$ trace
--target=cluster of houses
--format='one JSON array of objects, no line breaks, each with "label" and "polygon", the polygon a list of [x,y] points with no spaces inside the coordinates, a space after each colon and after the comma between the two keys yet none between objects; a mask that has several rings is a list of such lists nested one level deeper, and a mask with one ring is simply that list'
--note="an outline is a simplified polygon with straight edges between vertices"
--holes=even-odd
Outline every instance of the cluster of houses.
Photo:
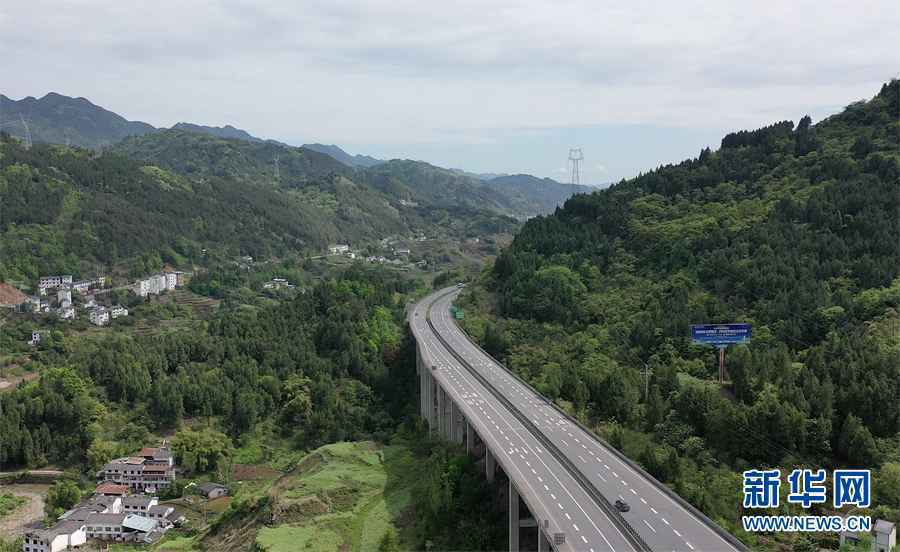
[{"label": "cluster of houses", "polygon": [[287,289],[293,289],[295,286],[288,281],[287,279],[283,278],[274,278],[271,280],[263,284],[263,289],[272,289],[276,290]]},{"label": "cluster of houses", "polygon": [[160,504],[158,498],[153,495],[173,482],[175,478],[175,463],[169,449],[164,446],[159,448],[144,448],[136,455],[110,461],[97,475],[100,482],[93,495],[62,515],[57,523],[48,528],[36,527],[27,530],[24,535],[23,552],[55,552],[82,546],[90,539],[120,542],[145,543],[155,542],[174,524],[175,510],[172,506]]},{"label": "cluster of houses", "polygon": [[[365,257],[364,260],[369,263],[378,264],[387,264],[400,266],[406,264],[411,254],[410,248],[392,248],[392,259],[381,255],[374,255]],[[328,247],[329,255],[344,256],[354,260],[359,256],[359,252],[351,249],[349,245],[345,244],[335,244]],[[387,247],[398,242],[390,238],[384,238],[381,242],[382,247]],[[420,261],[414,264],[421,268],[428,264],[424,261]]]},{"label": "cluster of houses", "polygon": [[[73,291],[85,297],[84,308],[87,310],[90,322],[99,326],[107,325],[111,319],[128,315],[128,310],[121,306],[115,306],[108,308],[97,304],[92,294],[93,290],[101,290],[106,287],[107,281],[105,277],[75,281],[71,275],[55,275],[40,277],[38,284],[39,295],[26,297],[24,302],[19,306],[21,310],[29,310],[33,312],[49,313],[54,312],[63,320],[72,320],[76,318],[76,310],[72,297]],[[55,290],[55,297],[50,293]],[[36,344],[32,338],[32,345]]]},{"label": "cluster of houses", "polygon": [[[83,306],[87,313],[91,323],[98,326],[108,325],[111,320],[129,315],[128,309],[122,305],[105,306],[98,304],[93,293],[108,291],[106,277],[75,281],[71,275],[40,276],[38,284],[39,296],[25,296],[21,303],[13,305],[16,309],[25,312],[56,313],[59,318],[65,320],[75,320],[77,312],[72,297],[74,291],[84,298]],[[186,282],[188,273],[177,271],[171,271],[155,274],[137,281],[128,287],[138,296],[145,297],[158,294],[183,286]],[[38,342],[32,339],[32,346]]]},{"label": "cluster of houses", "polygon": [[152,275],[147,278],[137,281],[134,285],[134,293],[141,297],[146,297],[149,295],[157,295],[169,290],[173,290],[184,285],[187,273],[175,271],[177,272],[165,272]]}]

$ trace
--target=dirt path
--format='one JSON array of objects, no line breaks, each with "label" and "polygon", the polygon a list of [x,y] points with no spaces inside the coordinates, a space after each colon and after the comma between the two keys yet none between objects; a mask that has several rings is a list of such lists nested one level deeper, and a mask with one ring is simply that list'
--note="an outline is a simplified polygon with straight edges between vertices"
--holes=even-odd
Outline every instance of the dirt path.
[{"label": "dirt path", "polygon": [[29,381],[36,378],[40,375],[34,371],[21,376],[0,377],[0,392],[9,390],[10,391],[15,389],[16,385],[22,381]]},{"label": "dirt path", "polygon": [[12,485],[0,485],[0,494],[11,494],[27,498],[29,502],[6,516],[0,519],[0,535],[14,537],[23,533],[25,526],[43,518],[44,501],[49,485],[39,484],[16,484]]}]

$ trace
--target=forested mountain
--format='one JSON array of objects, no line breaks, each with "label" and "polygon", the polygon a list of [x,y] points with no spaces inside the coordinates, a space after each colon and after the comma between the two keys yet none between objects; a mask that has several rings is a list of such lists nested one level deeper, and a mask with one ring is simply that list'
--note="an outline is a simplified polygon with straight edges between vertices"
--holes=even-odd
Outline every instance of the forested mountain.
[{"label": "forested mountain", "polygon": [[5,139],[0,146],[0,278],[33,281],[40,274],[81,273],[84,267],[99,263],[112,264],[155,252],[174,264],[199,257],[203,248],[232,255],[245,254],[262,257],[291,250],[321,250],[331,241],[397,232],[407,228],[397,213],[382,199],[379,203],[358,186],[339,177],[322,180],[316,197],[342,197],[343,205],[330,209],[321,208],[299,191],[277,189],[268,183],[221,177],[189,178],[170,170],[143,164],[113,152],[97,155],[89,151],[41,144],[26,150],[19,141]]},{"label": "forested mountain", "polygon": [[249,181],[294,187],[318,178],[334,175],[350,176],[353,170],[327,155],[303,148],[290,147],[278,143],[218,137],[208,133],[171,129],[125,140],[115,146],[115,151],[131,158],[156,165],[193,177],[228,177]]},{"label": "forested mountain", "polygon": [[594,189],[588,186],[565,184],[549,178],[539,178],[525,174],[499,176],[485,180],[484,185],[505,195],[515,204],[517,211],[535,215],[550,213],[560,206],[570,197],[579,193],[587,193]]},{"label": "forested mountain", "polygon": [[[203,248],[228,256],[249,255],[262,258],[291,252],[322,252],[329,243],[348,241],[354,243],[374,242],[386,236],[415,233],[463,237],[512,232],[516,221],[480,206],[437,205],[401,206],[395,198],[354,180],[354,171],[322,153],[270,143],[220,139],[203,134],[169,130],[129,139],[103,154],[81,149],[39,144],[28,150],[16,139],[2,138],[0,146],[0,280],[34,281],[40,274],[73,273],[77,275],[99,263],[107,266],[154,254],[175,265],[200,258]],[[275,176],[276,154],[279,174]]]},{"label": "forested mountain", "polygon": [[[35,466],[52,462],[68,466],[93,466],[95,451],[131,442],[135,434],[147,436],[149,430],[178,427],[183,417],[216,416],[230,435],[236,438],[253,429],[257,423],[271,418],[278,433],[291,439],[296,449],[313,448],[319,444],[375,435],[393,430],[414,378],[396,371],[408,369],[408,364],[398,358],[403,336],[396,320],[402,316],[402,306],[395,297],[410,290],[411,283],[377,270],[352,270],[292,299],[260,309],[226,308],[207,325],[194,325],[195,330],[160,336],[136,337],[114,334],[98,341],[81,341],[42,357],[51,367],[37,381],[0,396],[0,466]],[[102,412],[116,409],[141,412],[133,422],[116,428],[104,419],[105,443],[101,438],[99,424]]]},{"label": "forested mountain", "polygon": [[244,130],[228,125],[220,127],[201,125],[185,122],[180,122],[170,127],[174,130],[181,130],[191,132],[208,134],[215,137],[229,139],[237,139],[255,142],[259,142],[263,141]]},{"label": "forested mountain", "polygon": [[482,186],[479,181],[458,174],[452,171],[421,162],[408,160],[392,160],[359,172],[362,180],[385,193],[397,198],[443,206],[458,205],[481,206],[500,211],[510,211],[511,205],[506,196]]},{"label": "forested mountain", "polygon": [[369,167],[383,163],[385,161],[366,155],[357,154],[351,155],[338,146],[334,145],[329,145],[316,143],[305,144],[301,147],[326,154],[343,163],[349,166],[356,167]]},{"label": "forested mountain", "polygon": [[[495,323],[467,315],[471,330],[510,367],[588,423],[604,425],[607,436],[689,500],[736,530],[737,495],[734,471],[762,465],[789,465],[874,467],[900,462],[900,335],[900,150],[898,146],[900,82],[893,80],[870,101],[857,103],[813,126],[809,117],[724,136],[719,151],[702,150],[697,158],[666,166],[598,192],[572,197],[556,214],[531,219],[497,260],[488,281],[501,317]],[[726,365],[730,383],[723,394],[713,382],[717,369],[714,350],[690,344],[689,323],[751,322],[755,328],[751,344],[729,349]],[[491,296],[473,287],[463,302],[472,312],[487,311]],[[878,503],[885,508],[900,508],[900,499],[884,494]],[[898,510],[878,514],[900,519]]]},{"label": "forested mountain", "polygon": [[229,177],[260,184],[263,180],[273,182],[277,166],[279,184],[294,187],[315,179],[326,179],[340,174],[368,187],[375,187],[394,201],[407,200],[425,204],[429,208],[439,208],[489,210],[521,218],[552,211],[560,201],[577,191],[549,180],[519,175],[488,181],[462,171],[447,170],[421,162],[396,160],[389,162],[363,155],[350,155],[338,146],[313,143],[297,148],[272,140],[263,140],[230,125],[215,127],[181,122],[168,129],[158,129],[146,123],[129,121],[84,99],[50,93],[40,99],[29,97],[16,102],[0,94],[0,130],[25,141],[29,133],[34,143],[64,144],[95,149],[112,147],[124,155],[193,177]]},{"label": "forested mountain", "polygon": [[95,105],[84,98],[73,98],[52,92],[39,99],[30,96],[16,102],[0,94],[0,129],[14,136],[24,139],[30,131],[32,141],[49,143],[68,144],[91,148],[107,146],[129,136],[146,134],[155,130],[154,126],[138,121],[129,121],[119,115]]}]

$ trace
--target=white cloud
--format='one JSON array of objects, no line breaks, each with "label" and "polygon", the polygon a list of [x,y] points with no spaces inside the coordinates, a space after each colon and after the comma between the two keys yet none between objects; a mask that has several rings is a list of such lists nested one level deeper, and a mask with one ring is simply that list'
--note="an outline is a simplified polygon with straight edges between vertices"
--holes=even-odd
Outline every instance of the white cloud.
[{"label": "white cloud", "polygon": [[874,93],[880,83],[897,74],[900,15],[893,0],[842,2],[621,2],[586,0],[461,0],[445,3],[406,0],[358,1],[229,1],[132,3],[109,0],[56,1],[36,0],[0,5],[0,70],[3,92],[14,97],[55,91],[85,97],[127,116],[164,126],[183,119],[212,124],[233,123],[261,136],[346,143],[480,143],[488,129],[515,129],[633,123],[690,127],[748,127],[848,103]]}]

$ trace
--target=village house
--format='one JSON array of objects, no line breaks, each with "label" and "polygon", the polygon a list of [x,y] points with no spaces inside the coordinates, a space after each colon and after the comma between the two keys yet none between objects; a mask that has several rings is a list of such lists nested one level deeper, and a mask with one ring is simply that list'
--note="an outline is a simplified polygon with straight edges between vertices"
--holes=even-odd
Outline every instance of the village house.
[{"label": "village house", "polygon": [[85,544],[87,539],[86,526],[83,522],[71,521],[63,521],[47,529],[37,528],[26,530],[23,536],[23,552],[56,552],[79,547]]},{"label": "village house", "polygon": [[153,275],[145,279],[140,280],[135,283],[134,292],[141,297],[146,297],[149,295],[157,295],[165,291],[175,289],[178,285],[178,273],[162,273]]},{"label": "village house", "polygon": [[98,306],[90,310],[89,315],[90,322],[95,325],[99,326],[103,326],[108,324],[110,320],[110,315],[109,311],[105,308],[101,306]]},{"label": "village house", "polygon": [[72,305],[72,294],[71,290],[65,289],[59,289],[57,292],[57,300],[58,306],[62,309]]},{"label": "village house", "polygon": [[74,306],[68,305],[69,306],[62,307],[57,311],[59,318],[65,320],[71,320],[75,319],[76,312]]},{"label": "village house", "polygon": [[[884,520],[879,519],[875,521],[870,534],[871,539],[871,552],[892,552],[896,547],[896,528],[895,524]],[[859,544],[861,540],[859,532],[845,531],[840,534],[839,542],[842,547],[846,544],[851,546],[855,546]]]},{"label": "village house", "polygon": [[335,255],[347,254],[350,250],[350,246],[346,244],[336,244],[329,247],[330,254]]},{"label": "village house", "polygon": [[129,312],[128,309],[123,306],[119,305],[115,305],[109,309],[110,317],[114,319],[125,316],[128,316]]},{"label": "village house", "polygon": [[22,551],[27,552],[55,552],[81,547],[89,538],[120,542],[150,543],[156,540],[172,526],[170,518],[175,512],[175,507],[167,505],[160,505],[157,497],[146,495],[128,495],[129,486],[103,482],[96,489],[93,495],[62,515],[57,523],[49,528],[33,528],[25,532]]},{"label": "village house", "polygon": [[73,280],[71,275],[59,275],[55,276],[48,276],[40,277],[39,282],[39,290],[41,295],[45,295],[48,289],[56,288],[71,285]]},{"label": "village house", "polygon": [[94,492],[95,496],[117,496],[121,497],[127,495],[129,492],[129,487],[125,485],[121,485],[113,483],[102,483],[97,486]]},{"label": "village house", "polygon": [[216,483],[208,482],[197,486],[197,491],[202,495],[209,499],[213,499],[227,496],[228,492],[228,488],[226,486]]},{"label": "village house", "polygon": [[175,466],[173,457],[167,447],[159,448],[144,448],[135,456],[119,458],[111,461],[98,473],[98,479],[102,481],[125,485],[137,492],[155,493],[171,484],[175,478]]},{"label": "village house", "polygon": [[296,287],[290,283],[287,279],[281,278],[273,278],[272,280],[263,284],[263,289],[290,289]]}]

